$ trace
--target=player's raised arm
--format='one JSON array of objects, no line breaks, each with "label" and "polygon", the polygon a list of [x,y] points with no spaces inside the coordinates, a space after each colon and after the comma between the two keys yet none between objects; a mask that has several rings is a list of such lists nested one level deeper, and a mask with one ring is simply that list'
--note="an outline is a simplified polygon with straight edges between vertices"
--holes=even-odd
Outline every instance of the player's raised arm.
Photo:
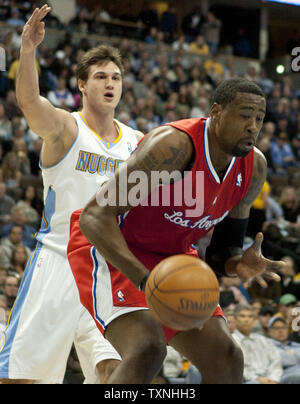
[{"label": "player's raised arm", "polygon": [[[108,181],[85,208],[80,218],[80,228],[85,236],[96,248],[107,261],[117,268],[138,287],[141,282],[149,273],[148,269],[131,253],[121,232],[116,219],[120,215],[125,213],[138,204],[130,198],[131,190],[138,184],[129,178],[144,178],[145,182],[141,188],[139,198],[140,202],[151,193],[151,173],[155,171],[172,173],[176,171],[183,172],[190,164],[193,154],[193,145],[188,135],[169,126],[152,130],[144,139],[134,154],[122,165],[113,178]],[[108,203],[111,194],[113,196],[116,191],[116,203]]]},{"label": "player's raised arm", "polygon": [[47,4],[40,8],[36,8],[24,27],[22,35],[22,43],[20,51],[20,60],[17,74],[16,85],[16,94],[19,105],[31,129],[44,139],[53,139],[64,132],[68,121],[73,121],[72,117],[65,111],[57,109],[45,98],[40,96],[38,73],[36,65],[36,49],[44,39],[45,33],[45,25],[42,19],[50,12],[51,8]]}]

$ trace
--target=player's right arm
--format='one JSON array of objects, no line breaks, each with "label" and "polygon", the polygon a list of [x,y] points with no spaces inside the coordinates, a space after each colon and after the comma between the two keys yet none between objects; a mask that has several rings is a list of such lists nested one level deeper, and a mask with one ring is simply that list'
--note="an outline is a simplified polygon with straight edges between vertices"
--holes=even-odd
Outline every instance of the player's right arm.
[{"label": "player's right arm", "polygon": [[43,156],[43,163],[45,166],[54,164],[62,158],[73,142],[77,133],[76,124],[71,114],[66,111],[56,108],[45,98],[40,95],[38,74],[36,64],[36,49],[44,39],[45,33],[43,18],[50,12],[51,8],[45,5],[39,9],[35,9],[32,15],[25,25],[23,30],[19,64],[16,82],[16,94],[19,105],[28,123],[29,127],[45,141]]},{"label": "player's right arm", "polygon": [[[129,179],[135,173],[144,173],[147,179],[145,186],[141,192],[139,200],[144,200],[151,192],[151,172],[156,171],[166,171],[171,174],[175,171],[184,172],[190,164],[193,157],[193,145],[188,135],[169,126],[165,126],[154,130],[147,135],[140,144],[135,153],[123,164],[119,168],[114,177],[104,184],[90,203],[86,206],[81,215],[79,224],[82,232],[91,244],[95,246],[103,257],[126,276],[132,283],[138,287],[143,279],[149,274],[148,270],[130,251],[117,222],[117,217],[138,205],[138,201],[131,201],[130,195],[133,188],[137,186],[137,182],[133,183]],[[114,195],[116,191],[116,204],[113,199],[111,204],[106,203],[110,195]]]}]

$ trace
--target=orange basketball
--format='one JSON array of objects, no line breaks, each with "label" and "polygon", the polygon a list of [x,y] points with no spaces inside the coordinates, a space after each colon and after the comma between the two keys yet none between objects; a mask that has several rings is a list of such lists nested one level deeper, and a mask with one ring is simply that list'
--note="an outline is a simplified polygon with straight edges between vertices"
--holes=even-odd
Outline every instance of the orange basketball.
[{"label": "orange basketball", "polygon": [[175,255],[163,260],[153,269],[147,282],[145,291],[146,295],[147,303],[154,317],[162,324],[170,328],[182,331],[201,327],[213,314],[219,302],[219,284],[215,274],[209,266],[203,261],[195,257],[184,255]]}]

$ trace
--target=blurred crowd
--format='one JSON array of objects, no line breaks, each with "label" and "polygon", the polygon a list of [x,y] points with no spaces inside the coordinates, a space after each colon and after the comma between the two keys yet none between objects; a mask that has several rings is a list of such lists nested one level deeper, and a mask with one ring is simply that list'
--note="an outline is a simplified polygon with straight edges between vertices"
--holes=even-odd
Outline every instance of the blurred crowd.
[{"label": "blurred crowd", "polygon": [[[294,331],[292,326],[296,313],[300,311],[300,91],[293,87],[291,77],[286,75],[276,82],[269,78],[264,67],[250,62],[246,76],[260,85],[267,96],[267,115],[257,146],[266,156],[268,163],[268,178],[258,198],[252,207],[245,247],[250,245],[258,231],[264,232],[263,253],[268,259],[285,260],[287,265],[281,274],[281,283],[269,281],[267,288],[262,288],[257,284],[243,284],[235,279],[220,278],[222,308],[226,311],[232,323],[236,323],[235,310],[240,304],[253,307],[253,330],[267,336],[274,323],[270,322],[273,316],[282,319],[281,324],[289,331],[286,338],[300,343],[300,331]],[[219,34],[222,23],[211,12],[204,18],[198,8],[184,19],[183,33],[179,38],[176,34],[178,26],[171,7],[159,23],[156,14],[144,9],[138,21],[151,27],[141,35],[141,41],[131,41],[123,37],[115,43],[122,55],[125,69],[123,96],[118,108],[116,118],[128,125],[145,133],[161,124],[182,119],[204,117],[209,113],[211,99],[217,86],[222,80],[242,74],[235,67],[233,58],[229,56],[222,62],[218,54]],[[15,92],[15,84],[21,40],[22,27],[33,6],[30,2],[0,1],[0,20],[4,20],[10,25],[1,30],[0,44],[6,51],[7,71],[0,74],[0,327],[4,326],[14,302],[27,261],[36,244],[34,236],[39,227],[43,208],[42,196],[43,192],[39,161],[42,143],[38,135],[31,131],[17,104]],[[41,94],[49,99],[54,106],[71,111],[80,109],[80,97],[74,72],[78,60],[92,45],[88,36],[83,36],[79,42],[74,40],[71,31],[63,29],[59,43],[52,48],[44,43],[39,47],[36,61],[39,74]],[[96,21],[86,9],[80,8],[76,17],[70,23],[75,30],[98,33]],[[177,357],[177,371],[163,376],[165,381],[169,378],[186,377],[189,366]],[[111,19],[110,11],[97,10],[97,16],[101,21]],[[48,16],[50,26],[60,29],[64,28],[57,18]],[[210,235],[198,244],[200,257],[209,242]],[[16,8],[17,4],[22,3],[22,7]],[[106,35],[105,29],[99,33]]]}]

